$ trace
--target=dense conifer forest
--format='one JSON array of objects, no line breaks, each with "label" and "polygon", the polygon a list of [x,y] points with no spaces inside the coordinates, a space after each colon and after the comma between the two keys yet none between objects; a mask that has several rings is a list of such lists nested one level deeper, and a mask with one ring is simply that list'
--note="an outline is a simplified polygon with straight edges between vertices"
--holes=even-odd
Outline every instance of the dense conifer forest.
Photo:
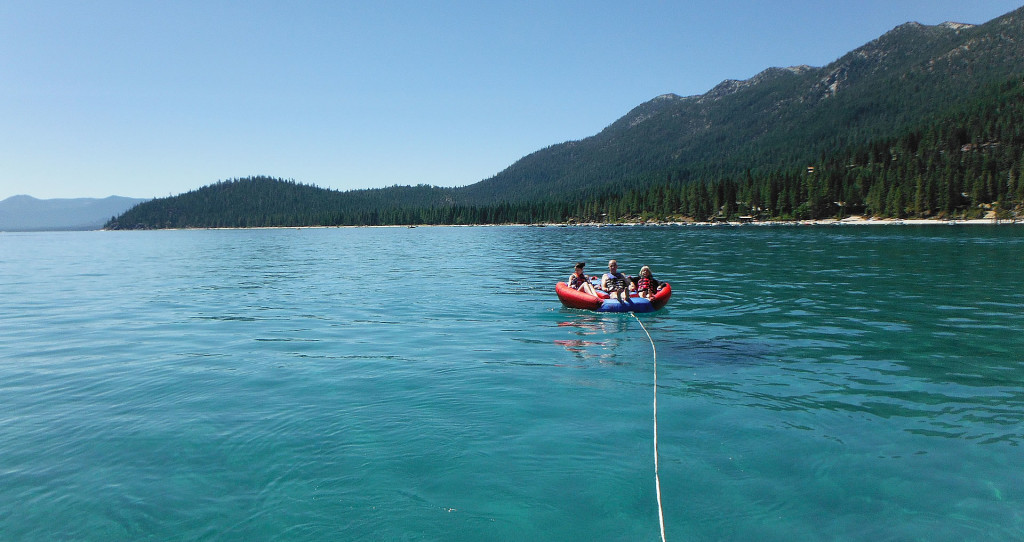
[{"label": "dense conifer forest", "polygon": [[1024,80],[1015,78],[994,88],[981,99],[943,118],[893,138],[880,139],[806,163],[767,171],[749,170],[737,175],[724,176],[706,175],[685,170],[672,171],[624,194],[608,194],[590,199],[575,207],[570,214],[580,220],[595,221],[606,215],[613,220],[646,219],[660,220],[684,217],[700,220],[746,216],[764,220],[823,219],[862,215],[886,218],[979,218],[993,215],[999,218],[1024,217]]},{"label": "dense conifer forest", "polygon": [[824,67],[771,68],[746,81],[726,81],[700,97],[664,95],[642,104],[591,138],[549,146],[520,159],[494,177],[465,187],[402,186],[342,192],[282,179],[252,177],[222,181],[178,196],[150,200],[109,221],[107,229],[215,227],[547,223],[829,219],[858,215],[885,218],[1024,218],[1024,7],[980,26],[949,24],[930,26],[907,23]]},{"label": "dense conifer forest", "polygon": [[106,226],[113,229],[152,228],[455,224],[564,223],[738,219],[777,220],[841,218],[854,215],[893,218],[939,218],[1024,217],[1024,81],[1016,78],[993,88],[984,97],[941,119],[892,138],[881,139],[786,168],[752,169],[736,174],[679,169],[628,180],[619,185],[606,186],[583,198],[485,205],[460,204],[459,189],[421,185],[341,192],[279,179],[256,177],[224,181],[175,197],[150,201],[112,219]]}]

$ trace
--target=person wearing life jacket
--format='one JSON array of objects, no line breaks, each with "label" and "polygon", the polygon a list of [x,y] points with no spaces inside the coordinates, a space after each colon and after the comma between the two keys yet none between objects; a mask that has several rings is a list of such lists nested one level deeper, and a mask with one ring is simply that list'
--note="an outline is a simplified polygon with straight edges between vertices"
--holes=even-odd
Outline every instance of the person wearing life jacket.
[{"label": "person wearing life jacket", "polygon": [[659,288],[659,283],[652,275],[649,266],[643,266],[640,271],[636,285],[636,290],[641,297],[648,298],[653,298]]},{"label": "person wearing life jacket", "polygon": [[629,291],[629,279],[623,274],[617,271],[617,261],[613,259],[608,262],[609,272],[602,275],[601,288],[611,296],[617,298],[621,303],[630,302]]},{"label": "person wearing life jacket", "polygon": [[585,262],[579,262],[575,265],[573,274],[568,279],[567,284],[572,288],[589,294],[594,296],[598,295],[595,288],[591,283],[589,278],[583,273]]}]

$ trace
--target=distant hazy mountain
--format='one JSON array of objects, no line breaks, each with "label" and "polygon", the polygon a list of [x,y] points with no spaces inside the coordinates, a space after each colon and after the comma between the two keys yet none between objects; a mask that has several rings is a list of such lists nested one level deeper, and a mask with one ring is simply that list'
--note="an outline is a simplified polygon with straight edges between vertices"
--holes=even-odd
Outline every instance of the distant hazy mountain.
[{"label": "distant hazy mountain", "polygon": [[101,199],[91,198],[63,199],[49,199],[43,200],[25,195],[18,195],[0,201],[0,231],[90,230],[101,229],[106,221],[147,200],[113,196]]}]

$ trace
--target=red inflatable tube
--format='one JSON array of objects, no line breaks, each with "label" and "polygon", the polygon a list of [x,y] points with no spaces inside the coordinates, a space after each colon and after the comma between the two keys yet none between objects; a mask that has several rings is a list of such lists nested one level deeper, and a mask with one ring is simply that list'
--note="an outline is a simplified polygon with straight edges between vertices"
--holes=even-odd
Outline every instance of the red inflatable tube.
[{"label": "red inflatable tube", "polygon": [[556,286],[557,296],[564,306],[571,308],[590,310],[602,312],[650,312],[658,310],[664,307],[671,297],[671,286],[665,282],[655,295],[649,299],[640,297],[635,293],[631,294],[629,303],[622,303],[614,299],[608,299],[608,295],[599,291],[599,298],[570,287],[564,282],[559,282]]}]

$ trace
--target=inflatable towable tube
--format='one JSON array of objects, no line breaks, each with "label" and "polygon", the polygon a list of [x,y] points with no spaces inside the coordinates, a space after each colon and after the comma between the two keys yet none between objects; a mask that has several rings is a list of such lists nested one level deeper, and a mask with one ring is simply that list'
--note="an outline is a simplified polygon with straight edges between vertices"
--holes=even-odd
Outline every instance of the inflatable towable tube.
[{"label": "inflatable towable tube", "polygon": [[556,294],[565,307],[592,310],[600,312],[632,312],[639,313],[656,311],[665,306],[671,296],[671,286],[667,283],[662,283],[662,286],[651,299],[641,297],[635,292],[630,292],[629,302],[624,303],[614,298],[610,298],[606,292],[598,290],[598,296],[594,296],[570,287],[563,281],[556,284]]}]

